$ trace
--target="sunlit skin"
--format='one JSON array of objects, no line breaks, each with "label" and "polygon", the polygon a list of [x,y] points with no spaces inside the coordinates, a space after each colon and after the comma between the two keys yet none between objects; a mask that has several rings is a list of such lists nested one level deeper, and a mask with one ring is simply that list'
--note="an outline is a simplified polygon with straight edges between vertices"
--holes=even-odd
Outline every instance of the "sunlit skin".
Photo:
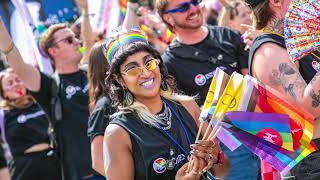
[{"label": "sunlit skin", "polygon": [[140,75],[135,76],[127,75],[126,72],[132,68],[137,67],[144,67],[146,63],[148,63],[150,60],[155,59],[148,53],[143,51],[134,54],[130,56],[121,64],[120,68],[121,76],[120,83],[124,86],[128,88],[129,90],[133,95],[136,100],[142,103],[145,101],[149,101],[153,99],[157,99],[160,98],[160,85],[161,79],[160,70],[158,66],[153,70],[151,71],[144,69]]},{"label": "sunlit skin", "polygon": [[[194,6],[192,3],[189,10],[185,12],[180,12],[168,14],[168,15],[173,17],[172,19],[172,23],[174,27],[174,28],[181,29],[197,29],[203,25],[203,17],[200,6]],[[167,9],[174,9],[182,3],[189,2],[189,0],[177,0],[173,1],[170,1],[170,2]]]},{"label": "sunlit skin", "polygon": [[[54,46],[53,46],[48,50],[50,54],[54,57],[56,66],[59,66],[59,69],[63,69],[67,68],[71,66],[75,68],[77,67],[80,61],[82,56],[79,50],[80,46],[80,42],[76,37],[75,39],[75,35],[69,28],[65,28],[65,29],[58,30],[54,35]],[[73,37],[72,43],[70,44],[67,40],[68,37]]]},{"label": "sunlit skin", "polygon": [[9,72],[4,75],[4,76],[1,83],[4,91],[4,97],[10,100],[14,100],[19,98],[25,95],[26,93],[26,89],[24,85],[20,80],[16,74],[12,72]]}]

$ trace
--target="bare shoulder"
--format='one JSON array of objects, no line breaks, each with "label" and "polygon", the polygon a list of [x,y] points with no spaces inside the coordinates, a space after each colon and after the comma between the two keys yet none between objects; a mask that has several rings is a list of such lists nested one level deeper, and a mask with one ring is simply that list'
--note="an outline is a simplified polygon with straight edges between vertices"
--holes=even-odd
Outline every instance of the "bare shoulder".
[{"label": "bare shoulder", "polygon": [[298,69],[298,66],[290,61],[289,56],[287,50],[273,43],[265,43],[257,50],[254,56],[252,64],[252,68],[253,76],[257,78],[257,79],[265,84],[270,86],[276,89],[280,92],[289,96],[295,100],[299,99],[303,95],[303,91],[307,84],[303,79]]},{"label": "bare shoulder", "polygon": [[104,142],[108,144],[112,144],[116,146],[127,146],[130,150],[131,148],[131,142],[130,137],[128,133],[125,129],[118,125],[114,124],[109,124],[106,129],[105,131],[104,138]]}]

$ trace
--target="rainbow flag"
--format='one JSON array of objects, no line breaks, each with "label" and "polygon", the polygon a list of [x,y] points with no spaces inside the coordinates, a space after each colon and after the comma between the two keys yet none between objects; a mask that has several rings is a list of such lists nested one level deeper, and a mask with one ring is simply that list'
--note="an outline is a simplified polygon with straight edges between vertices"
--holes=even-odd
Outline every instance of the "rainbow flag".
[{"label": "rainbow flag", "polygon": [[297,149],[300,145],[304,147],[308,146],[312,139],[313,133],[313,123],[315,118],[308,112],[304,110],[304,109],[293,102],[287,97],[281,94],[272,88],[264,85],[256,80],[252,76],[250,79],[254,86],[252,93],[254,94],[253,102],[257,102],[254,111],[257,112],[274,113],[285,114],[289,114],[291,133],[293,137],[293,149]]},{"label": "rainbow flag", "polygon": [[288,151],[274,144],[267,141],[263,140],[257,136],[253,135],[238,128],[234,126],[230,127],[231,126],[226,126],[231,133],[250,150],[257,155],[263,160],[267,162],[280,172],[280,173],[285,174],[304,158],[317,149],[312,140],[307,147],[300,147],[295,151]]},{"label": "rainbow flag", "polygon": [[289,116],[285,114],[266,113],[246,112],[233,111],[226,114],[228,121],[227,122],[240,129],[276,145],[290,151],[293,151],[293,143],[290,127],[290,123]]},{"label": "rainbow flag", "polygon": [[127,6],[127,0],[119,0],[120,10],[120,17],[122,23],[125,17]]},{"label": "rainbow flag", "polygon": [[[244,79],[244,85],[242,97],[240,100],[239,111],[249,111],[247,112],[229,112],[225,118],[231,118],[224,121],[231,123],[226,128],[241,142],[262,159],[269,163],[280,172],[283,173],[287,172],[304,158],[317,149],[312,141],[314,117],[310,114],[284,96],[273,89],[259,82],[251,76],[246,76]],[[257,116],[248,112],[253,112],[259,114],[258,112],[264,112]],[[262,116],[270,116],[267,118]],[[277,117],[273,114],[278,114]]]}]

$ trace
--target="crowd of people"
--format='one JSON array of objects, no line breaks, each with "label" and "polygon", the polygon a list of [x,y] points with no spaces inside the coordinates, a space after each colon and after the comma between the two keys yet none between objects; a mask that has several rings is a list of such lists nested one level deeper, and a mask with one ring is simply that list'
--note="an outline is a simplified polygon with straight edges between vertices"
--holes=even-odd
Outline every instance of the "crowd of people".
[{"label": "crowd of people", "polygon": [[[91,28],[87,0],[75,0],[82,13],[81,21],[70,27],[66,24],[51,25],[41,36],[39,42],[41,50],[49,57],[55,70],[54,74],[45,74],[36,67],[26,63],[13,41],[0,18],[0,100],[0,126],[1,142],[8,145],[9,158],[0,147],[0,180],[101,180],[105,179],[112,180],[171,179],[182,180],[215,179],[238,180],[258,180],[264,178],[259,157],[242,145],[233,152],[218,139],[196,140],[199,127],[200,107],[204,104],[216,67],[231,75],[234,71],[244,75],[248,74],[279,91],[283,96],[302,106],[316,118],[320,118],[320,72],[311,65],[315,61],[319,61],[319,51],[307,56],[301,61],[291,62],[285,46],[283,34],[283,21],[291,0],[162,0],[150,1],[128,0],[125,17],[122,26],[106,37],[103,33],[97,34]],[[287,179],[320,179],[319,151],[315,151],[283,177]],[[314,122],[314,142],[320,148],[319,122]],[[79,51],[81,45],[85,50],[84,54]],[[200,136],[204,136],[204,131],[201,127]],[[204,122],[203,126],[207,127],[208,123]]]}]

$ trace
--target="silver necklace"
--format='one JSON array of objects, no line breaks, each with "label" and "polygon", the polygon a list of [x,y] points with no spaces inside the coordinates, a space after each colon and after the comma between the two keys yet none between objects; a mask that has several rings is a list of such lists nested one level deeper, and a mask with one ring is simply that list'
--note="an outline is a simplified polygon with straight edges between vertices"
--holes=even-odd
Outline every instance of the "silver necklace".
[{"label": "silver necklace", "polygon": [[158,118],[157,119],[162,121],[162,123],[163,121],[165,126],[163,127],[166,131],[167,130],[171,128],[171,121],[172,113],[170,109],[166,104],[165,102],[164,105],[164,111],[162,113],[154,115]]}]

